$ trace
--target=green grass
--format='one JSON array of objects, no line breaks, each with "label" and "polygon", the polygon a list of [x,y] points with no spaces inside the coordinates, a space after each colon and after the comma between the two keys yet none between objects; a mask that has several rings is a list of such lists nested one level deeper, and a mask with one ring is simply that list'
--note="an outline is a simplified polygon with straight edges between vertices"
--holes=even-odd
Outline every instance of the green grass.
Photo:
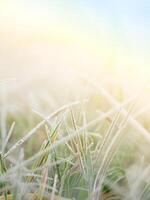
[{"label": "green grass", "polygon": [[[146,105],[141,104],[139,98],[139,94],[135,94],[127,99],[123,99],[123,93],[121,90],[121,98],[117,97],[123,101],[117,100],[106,90],[94,82],[88,80],[88,82],[94,89],[78,101],[75,101],[62,106],[58,106],[55,110],[49,103],[49,99],[46,101],[39,100],[39,110],[32,109],[31,102],[26,100],[24,106],[19,107],[20,96],[13,103],[13,94],[7,90],[4,99],[0,101],[1,123],[1,138],[0,143],[1,147],[0,162],[0,198],[5,200],[10,199],[18,200],[23,199],[36,199],[40,200],[49,199],[53,200],[58,199],[97,200],[101,199],[140,200],[150,200],[150,180],[149,176],[150,172],[150,150],[149,146],[150,142],[149,127],[148,122],[149,113],[145,114],[145,109],[143,109]],[[11,106],[8,99],[12,99]],[[25,99],[26,95],[22,94]]]}]

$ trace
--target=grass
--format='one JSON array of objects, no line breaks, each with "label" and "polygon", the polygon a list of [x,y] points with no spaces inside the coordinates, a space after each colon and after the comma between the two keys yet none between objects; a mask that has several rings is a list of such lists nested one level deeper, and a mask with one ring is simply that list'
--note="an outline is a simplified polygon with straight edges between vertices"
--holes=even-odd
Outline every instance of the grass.
[{"label": "grass", "polygon": [[[62,199],[67,200],[71,199],[104,200],[110,199],[119,200],[150,200],[150,180],[149,176],[150,172],[150,150],[149,146],[150,142],[150,138],[148,121],[149,113],[146,112],[149,105],[140,103],[141,93],[144,97],[145,90],[127,98],[122,98],[122,101],[116,100],[113,95],[96,82],[92,80],[86,79],[85,82],[92,90],[85,95],[78,101],[73,101],[54,110],[53,106],[49,105],[49,100],[40,102],[39,109],[34,109],[30,106],[31,100],[19,109],[20,96],[15,100],[16,108],[13,104],[13,95],[11,91],[6,87],[6,83],[1,85],[1,99],[0,103],[1,121],[1,138],[0,143],[1,147],[0,162],[0,200],[17,200],[24,199],[49,200]],[[8,102],[11,97],[12,99],[11,106]],[[46,114],[51,107],[51,114]],[[23,98],[27,97],[23,94]]]}]

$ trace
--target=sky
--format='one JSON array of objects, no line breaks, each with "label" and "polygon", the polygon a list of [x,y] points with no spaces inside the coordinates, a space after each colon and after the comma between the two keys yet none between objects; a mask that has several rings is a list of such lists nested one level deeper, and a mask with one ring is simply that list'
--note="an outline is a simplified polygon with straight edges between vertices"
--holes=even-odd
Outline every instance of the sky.
[{"label": "sky", "polygon": [[[53,55],[54,58],[63,56],[67,58],[62,65],[74,65],[82,67],[84,65],[90,68],[90,65],[95,65],[95,72],[101,64],[106,68],[116,69],[120,70],[125,69],[128,71],[132,70],[142,72],[144,76],[148,76],[150,73],[150,62],[149,58],[150,46],[150,1],[146,0],[128,0],[124,1],[114,0],[107,0],[103,1],[99,0],[77,0],[75,1],[67,0],[0,0],[0,41],[2,45],[0,46],[1,55],[4,60],[8,51],[25,48],[31,52],[33,46],[43,49],[41,53],[47,51],[48,45],[51,52],[59,52],[59,55]],[[72,59],[66,61],[68,56]],[[6,49],[4,57],[3,49]],[[86,70],[85,66],[82,71]]]}]

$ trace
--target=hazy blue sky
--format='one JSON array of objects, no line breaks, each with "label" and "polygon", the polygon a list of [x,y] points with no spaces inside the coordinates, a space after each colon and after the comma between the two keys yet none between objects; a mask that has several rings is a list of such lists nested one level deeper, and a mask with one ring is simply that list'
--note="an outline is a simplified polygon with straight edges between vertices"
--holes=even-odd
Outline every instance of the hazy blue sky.
[{"label": "hazy blue sky", "polygon": [[1,22],[0,30],[4,32],[4,37],[9,32],[17,36],[22,34],[25,36],[33,33],[44,40],[46,36],[50,38],[53,44],[55,42],[58,44],[61,40],[64,45],[68,44],[68,41],[78,46],[77,48],[83,47],[96,54],[106,61],[114,57],[117,61],[118,57],[125,65],[133,66],[131,65],[139,66],[139,68],[150,68],[149,64],[150,64],[149,56],[150,50],[150,0],[127,0],[123,1],[119,0],[64,0],[3,0],[0,4],[0,24]]}]

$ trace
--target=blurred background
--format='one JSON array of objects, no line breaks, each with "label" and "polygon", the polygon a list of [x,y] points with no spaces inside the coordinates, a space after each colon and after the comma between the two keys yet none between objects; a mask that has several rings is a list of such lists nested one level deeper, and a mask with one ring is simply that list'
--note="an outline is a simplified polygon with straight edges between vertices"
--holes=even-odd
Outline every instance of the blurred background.
[{"label": "blurred background", "polygon": [[[100,1],[78,0],[74,1],[64,0],[29,0],[10,0],[0,0],[0,75],[1,87],[9,88],[9,93],[15,95],[11,99],[13,107],[16,101],[16,108],[24,107],[28,98],[32,108],[37,106],[39,101],[49,101],[49,107],[54,108],[58,106],[74,100],[78,100],[92,96],[97,96],[93,90],[93,85],[87,86],[86,81],[92,79],[109,91],[116,98],[121,101],[141,90],[145,90],[148,85],[149,88],[150,74],[150,61],[149,57],[150,43],[149,37],[150,33],[150,28],[149,24],[150,18],[150,3],[148,0],[126,1],[112,0]],[[20,95],[19,103],[14,99]],[[143,97],[147,102],[150,99]],[[1,93],[6,93],[2,88]]]},{"label": "blurred background", "polygon": [[0,80],[11,78],[16,78],[18,82],[23,79],[37,79],[40,77],[46,77],[58,80],[58,76],[65,74],[68,78],[73,74],[84,74],[105,80],[116,79],[126,83],[130,81],[135,82],[144,81],[148,81],[150,77],[150,62],[149,58],[150,42],[149,38],[150,32],[150,28],[149,24],[150,18],[150,2],[147,0],[136,0],[126,1],[112,0],[100,1],[78,0],[74,1],[64,0],[29,0],[0,0]]}]

